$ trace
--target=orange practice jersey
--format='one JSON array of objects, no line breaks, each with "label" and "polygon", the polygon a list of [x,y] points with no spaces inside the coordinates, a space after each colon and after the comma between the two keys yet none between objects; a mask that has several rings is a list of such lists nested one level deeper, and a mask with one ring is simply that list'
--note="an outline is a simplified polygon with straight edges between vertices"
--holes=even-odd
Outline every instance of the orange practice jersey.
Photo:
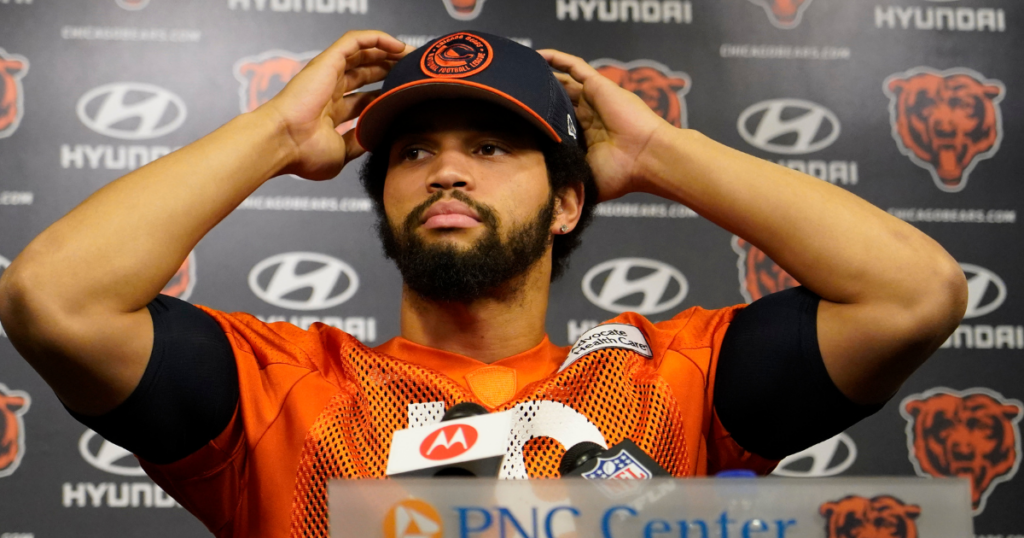
[{"label": "orange practice jersey", "polygon": [[241,402],[225,431],[194,454],[166,466],[141,462],[149,475],[219,537],[291,536],[296,537],[328,537],[326,482],[334,478],[383,478],[393,432],[416,423],[438,421],[444,409],[466,400],[478,403],[492,411],[514,410],[519,415],[501,473],[504,478],[554,477],[567,445],[600,436],[608,447],[628,437],[675,477],[700,476],[726,469],[745,468],[766,474],[777,464],[745,451],[732,440],[713,412],[714,373],[721,343],[737,307],[718,310],[690,309],[667,321],[653,324],[639,314],[625,313],[609,321],[638,327],[650,349],[646,354],[620,347],[605,347],[612,341],[596,334],[593,350],[566,364],[571,348],[554,346],[546,339],[534,348],[488,365],[467,357],[421,346],[398,337],[372,350],[337,328],[316,324],[307,331],[285,323],[266,324],[247,314],[228,314],[207,309],[227,334],[237,361]]}]

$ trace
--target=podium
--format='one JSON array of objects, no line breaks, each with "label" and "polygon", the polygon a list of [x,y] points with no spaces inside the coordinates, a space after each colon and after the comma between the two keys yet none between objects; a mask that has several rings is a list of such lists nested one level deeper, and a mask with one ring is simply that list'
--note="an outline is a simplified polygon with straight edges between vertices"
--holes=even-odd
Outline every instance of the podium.
[{"label": "podium", "polygon": [[754,478],[615,480],[505,480],[470,478],[410,478],[385,480],[334,480],[328,485],[331,538],[352,537],[410,538],[475,537],[520,538],[641,538],[838,538],[862,536],[895,536],[911,538],[969,538],[973,536],[969,482],[965,479],[883,478],[802,479]]}]

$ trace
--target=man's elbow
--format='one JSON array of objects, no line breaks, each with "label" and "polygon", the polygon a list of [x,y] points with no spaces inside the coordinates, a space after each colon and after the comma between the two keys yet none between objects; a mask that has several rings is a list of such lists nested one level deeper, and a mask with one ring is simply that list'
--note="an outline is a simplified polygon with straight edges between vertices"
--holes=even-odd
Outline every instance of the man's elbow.
[{"label": "man's elbow", "polygon": [[934,262],[932,276],[923,282],[917,304],[914,309],[919,331],[927,340],[941,344],[955,331],[965,314],[968,302],[968,286],[963,270],[953,258],[944,253]]}]

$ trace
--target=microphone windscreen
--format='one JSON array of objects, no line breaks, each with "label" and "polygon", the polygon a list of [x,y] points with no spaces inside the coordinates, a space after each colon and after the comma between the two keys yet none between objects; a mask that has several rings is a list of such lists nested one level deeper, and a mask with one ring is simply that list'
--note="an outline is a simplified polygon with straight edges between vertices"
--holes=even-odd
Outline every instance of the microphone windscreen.
[{"label": "microphone windscreen", "polygon": [[561,460],[559,466],[559,471],[560,475],[564,476],[570,472],[582,466],[588,461],[602,453],[606,449],[595,443],[587,441],[583,441],[573,446],[566,451]]},{"label": "microphone windscreen", "polygon": [[441,421],[455,420],[475,416],[488,414],[488,411],[482,406],[473,402],[461,402],[448,409],[444,414]]}]

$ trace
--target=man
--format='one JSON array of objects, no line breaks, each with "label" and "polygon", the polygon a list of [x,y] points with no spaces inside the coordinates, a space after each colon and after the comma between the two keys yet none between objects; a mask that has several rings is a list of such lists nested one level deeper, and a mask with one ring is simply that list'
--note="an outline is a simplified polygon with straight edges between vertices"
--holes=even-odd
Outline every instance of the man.
[{"label": "man", "polygon": [[[608,446],[629,437],[675,476],[694,476],[742,467],[766,473],[783,457],[835,434],[878,409],[955,328],[965,309],[966,281],[956,262],[930,238],[840,188],[722,146],[695,132],[671,127],[634,95],[605,79],[581,59],[554,50],[535,52],[493,35],[458,32],[413,51],[381,31],[350,32],[313,60],[273,100],[199,140],[106,186],[36,238],[11,265],[0,282],[0,316],[12,342],[79,420],[136,453],[151,476],[218,535],[326,535],[325,481],[333,477],[382,477],[392,432],[453,404],[473,400],[493,410],[515,409],[521,415],[501,476],[557,476],[557,463],[567,444],[584,439]],[[316,324],[308,331],[158,297],[158,292],[202,236],[267,179],[287,172],[315,180],[332,178],[365,148],[372,150],[362,180],[377,204],[385,250],[404,274],[400,336],[371,351],[337,329]],[[766,297],[745,308],[691,309],[657,325],[629,312],[587,334],[572,351],[551,345],[543,331],[549,289],[594,201],[613,199],[631,192],[649,192],[680,203],[756,245],[806,286]],[[363,112],[356,133],[338,134],[334,128]],[[382,93],[349,93],[387,76]]]}]

